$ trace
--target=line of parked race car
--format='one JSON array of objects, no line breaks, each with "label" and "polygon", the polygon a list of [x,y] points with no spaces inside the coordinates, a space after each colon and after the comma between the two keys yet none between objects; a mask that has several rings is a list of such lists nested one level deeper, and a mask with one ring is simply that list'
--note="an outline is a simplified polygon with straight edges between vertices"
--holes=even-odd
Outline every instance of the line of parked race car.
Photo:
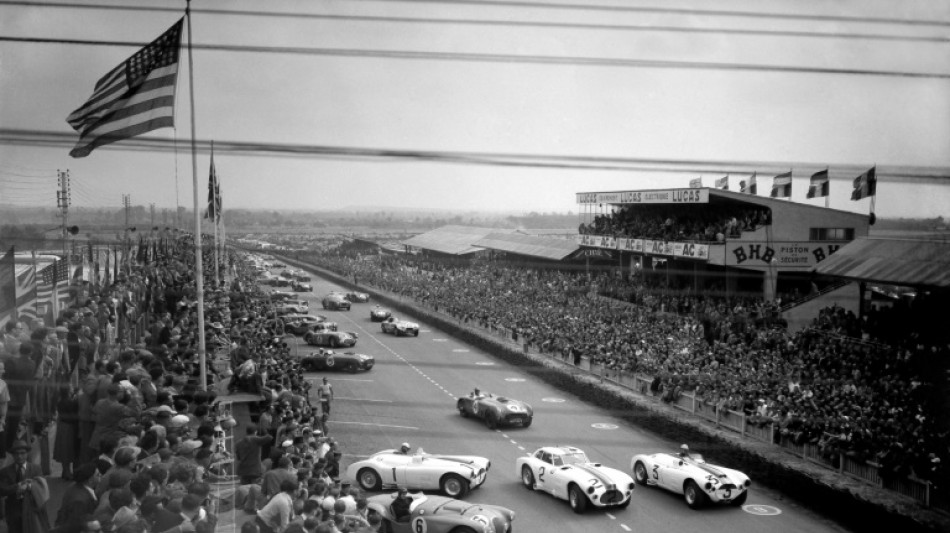
[{"label": "line of parked race car", "polygon": [[[583,513],[589,508],[626,508],[630,503],[636,485],[656,486],[681,495],[690,508],[698,509],[709,503],[744,505],[752,481],[740,471],[706,463],[700,454],[690,453],[685,444],[679,453],[637,454],[629,463],[632,475],[590,460],[583,450],[569,445],[544,446],[516,460],[516,474],[527,489],[544,492],[567,501],[574,512]],[[393,506],[397,493],[383,494],[369,498],[369,508],[383,519],[389,532],[447,533],[461,531],[509,533],[515,516],[513,511],[501,506],[461,502],[470,491],[484,485],[491,466],[489,458],[476,456],[427,454],[420,448],[414,454],[406,442],[399,450],[383,450],[348,466],[346,476],[367,491],[382,491],[399,488],[421,491],[440,491],[445,497],[410,493],[409,516],[397,514]],[[310,345],[322,347],[300,360],[305,371],[369,371],[376,361],[369,355],[323,349],[355,346],[358,338],[356,332],[342,332],[326,316],[309,314],[309,303],[295,298],[293,293],[275,291],[270,295],[278,304],[276,313],[285,332],[300,336]],[[490,430],[503,425],[530,427],[535,414],[528,403],[476,390],[458,398],[455,406],[462,418],[480,418]],[[381,332],[400,336],[419,336],[419,324],[395,318],[389,310],[376,306],[370,312],[370,321],[381,323]],[[324,309],[349,311],[352,303],[368,303],[369,295],[357,292],[331,292],[320,301]],[[279,279],[292,280],[294,289],[310,279],[305,274],[285,271]]]}]

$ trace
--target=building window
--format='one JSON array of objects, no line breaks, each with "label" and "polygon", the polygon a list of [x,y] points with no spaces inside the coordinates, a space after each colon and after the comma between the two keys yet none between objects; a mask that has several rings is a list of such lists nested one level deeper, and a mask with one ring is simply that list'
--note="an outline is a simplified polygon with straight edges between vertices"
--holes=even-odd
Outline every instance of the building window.
[{"label": "building window", "polygon": [[855,231],[854,228],[810,228],[810,240],[815,241],[849,241],[854,240]]}]

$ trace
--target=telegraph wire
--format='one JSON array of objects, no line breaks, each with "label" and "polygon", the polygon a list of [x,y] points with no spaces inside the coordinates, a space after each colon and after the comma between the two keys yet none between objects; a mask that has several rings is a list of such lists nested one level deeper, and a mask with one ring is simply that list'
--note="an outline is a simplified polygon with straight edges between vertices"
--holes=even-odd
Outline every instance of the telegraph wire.
[{"label": "telegraph wire", "polygon": [[[876,33],[852,33],[817,31],[766,30],[743,28],[707,28],[661,25],[604,24],[592,23],[488,19],[358,15],[348,15],[248,10],[208,9],[192,9],[192,13],[220,16],[239,16],[355,22],[437,25],[464,25],[486,27],[560,29],[594,31],[625,31],[709,34],[805,38],[950,43],[950,36],[904,35],[895,35]],[[99,4],[79,4],[0,0],[0,5],[9,5],[29,7],[81,8],[90,9],[179,13],[181,9],[166,7],[140,6],[118,6]]]},{"label": "telegraph wire", "polygon": [[[407,51],[338,48],[288,47],[207,44],[192,44],[193,48],[202,50],[257,53],[295,54],[334,57],[396,59],[519,64],[588,66],[599,67],[703,70],[751,71],[832,75],[843,75],[938,79],[950,79],[950,73],[933,73],[906,71],[895,71],[754,64],[667,60],[655,60],[569,56],[525,55],[478,53]],[[140,48],[148,44],[142,42],[0,36],[0,42],[21,42],[51,44],[68,44],[98,46],[122,46]]]}]

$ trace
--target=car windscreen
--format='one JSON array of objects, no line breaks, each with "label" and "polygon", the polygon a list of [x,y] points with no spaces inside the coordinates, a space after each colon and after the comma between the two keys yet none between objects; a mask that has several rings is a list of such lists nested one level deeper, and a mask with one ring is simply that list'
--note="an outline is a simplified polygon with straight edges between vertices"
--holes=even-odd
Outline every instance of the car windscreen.
[{"label": "car windscreen", "polygon": [[582,452],[564,454],[560,457],[565,465],[570,464],[586,463],[589,462],[587,456]]}]

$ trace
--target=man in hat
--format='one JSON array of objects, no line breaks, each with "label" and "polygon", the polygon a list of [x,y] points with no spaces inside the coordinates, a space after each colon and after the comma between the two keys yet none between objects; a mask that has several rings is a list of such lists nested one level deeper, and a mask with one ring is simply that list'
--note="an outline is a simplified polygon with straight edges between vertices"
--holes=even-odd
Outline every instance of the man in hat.
[{"label": "man in hat", "polygon": [[[16,440],[10,448],[14,462],[0,470],[0,495],[5,497],[5,504],[6,520],[9,532],[22,532],[24,520],[24,500],[30,490],[33,478],[43,477],[40,466],[27,462],[30,447],[25,441]],[[40,508],[35,511],[45,513],[45,508]]]}]

